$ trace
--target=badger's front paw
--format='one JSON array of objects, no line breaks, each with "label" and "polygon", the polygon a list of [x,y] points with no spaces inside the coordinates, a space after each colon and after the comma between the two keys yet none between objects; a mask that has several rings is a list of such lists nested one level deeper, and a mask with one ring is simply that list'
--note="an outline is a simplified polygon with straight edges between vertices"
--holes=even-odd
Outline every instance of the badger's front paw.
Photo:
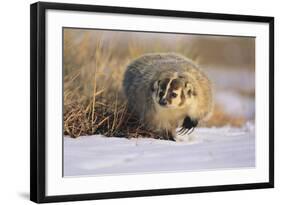
[{"label": "badger's front paw", "polygon": [[175,141],[176,141],[175,138],[175,134],[172,133],[172,132],[168,132],[164,135],[166,140]]},{"label": "badger's front paw", "polygon": [[198,121],[194,119],[189,118],[191,117],[186,117],[183,122],[182,127],[179,131],[179,133],[180,135],[191,134],[196,126],[198,125]]}]

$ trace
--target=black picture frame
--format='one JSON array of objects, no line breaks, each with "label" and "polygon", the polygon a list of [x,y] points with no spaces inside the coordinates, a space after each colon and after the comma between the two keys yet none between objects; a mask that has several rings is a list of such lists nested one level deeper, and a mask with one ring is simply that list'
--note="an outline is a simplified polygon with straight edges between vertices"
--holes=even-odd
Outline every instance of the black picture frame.
[{"label": "black picture frame", "polygon": [[[236,15],[212,13],[193,12],[166,10],[162,10],[139,8],[114,7],[104,6],[75,4],[55,3],[40,2],[30,5],[30,99],[30,199],[35,202],[39,203],[84,200],[105,199],[114,198],[133,197],[176,194],[238,190],[268,188],[274,188],[274,18],[262,16]],[[97,193],[51,196],[46,196],[46,146],[46,119],[46,83],[45,79],[46,69],[45,49],[46,25],[46,9],[76,11],[126,14],[133,15],[143,15],[187,18],[225,20],[234,21],[261,22],[269,24],[269,110],[269,181],[261,183],[237,184],[214,186],[180,188],[145,190],[117,192]]]}]

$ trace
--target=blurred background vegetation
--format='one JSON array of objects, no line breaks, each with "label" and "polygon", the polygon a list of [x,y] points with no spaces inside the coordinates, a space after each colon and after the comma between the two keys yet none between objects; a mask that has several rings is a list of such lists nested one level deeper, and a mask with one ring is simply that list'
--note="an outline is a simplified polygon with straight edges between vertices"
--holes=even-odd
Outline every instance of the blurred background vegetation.
[{"label": "blurred background vegetation", "polygon": [[153,133],[148,133],[135,119],[131,119],[126,106],[126,102],[122,92],[122,80],[126,65],[134,59],[145,53],[162,52],[176,52],[193,60],[205,71],[213,83],[215,96],[215,108],[212,116],[208,121],[202,122],[199,126],[241,126],[250,121],[254,121],[255,115],[255,37],[243,37],[199,35],[135,32],[76,29],[64,28],[64,63],[64,134],[74,137],[91,134],[103,134],[109,136],[123,135],[129,137],[148,136],[153,137]]}]

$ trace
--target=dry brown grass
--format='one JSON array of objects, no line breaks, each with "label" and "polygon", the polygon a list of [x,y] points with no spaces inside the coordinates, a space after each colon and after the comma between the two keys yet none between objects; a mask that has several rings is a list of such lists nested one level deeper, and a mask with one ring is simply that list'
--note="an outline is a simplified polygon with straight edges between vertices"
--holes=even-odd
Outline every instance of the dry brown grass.
[{"label": "dry brown grass", "polygon": [[[196,61],[197,54],[193,50],[192,46],[185,38],[177,38],[175,43],[170,45],[164,44],[159,40],[155,39],[144,41],[136,34],[126,36],[117,34],[112,38],[108,38],[103,31],[83,31],[79,30],[65,29],[64,32],[64,134],[73,137],[78,137],[83,135],[102,134],[107,136],[146,137],[160,138],[152,131],[146,130],[132,114],[128,112],[125,98],[122,92],[122,81],[125,68],[128,63],[133,59],[142,54],[150,52],[178,52]],[[238,119],[233,119],[224,114],[223,110],[217,110],[211,119],[207,122],[207,126],[216,125],[220,126],[227,121],[235,125],[239,125],[243,122]]]}]

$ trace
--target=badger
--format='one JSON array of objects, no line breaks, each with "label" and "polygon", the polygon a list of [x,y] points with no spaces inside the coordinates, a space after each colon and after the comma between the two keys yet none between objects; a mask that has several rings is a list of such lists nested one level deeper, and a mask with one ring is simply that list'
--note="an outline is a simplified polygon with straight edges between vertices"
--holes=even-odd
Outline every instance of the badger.
[{"label": "badger", "polygon": [[190,134],[197,125],[199,121],[205,118],[211,113],[213,106],[212,91],[212,87],[210,82],[206,75],[202,72],[196,64],[189,59],[181,55],[174,53],[153,53],[151,54],[146,54],[134,60],[128,65],[124,75],[123,84],[124,93],[127,99],[129,111],[135,115],[146,128],[160,134],[166,139],[172,140],[176,140],[176,129],[180,127],[179,134]]}]

